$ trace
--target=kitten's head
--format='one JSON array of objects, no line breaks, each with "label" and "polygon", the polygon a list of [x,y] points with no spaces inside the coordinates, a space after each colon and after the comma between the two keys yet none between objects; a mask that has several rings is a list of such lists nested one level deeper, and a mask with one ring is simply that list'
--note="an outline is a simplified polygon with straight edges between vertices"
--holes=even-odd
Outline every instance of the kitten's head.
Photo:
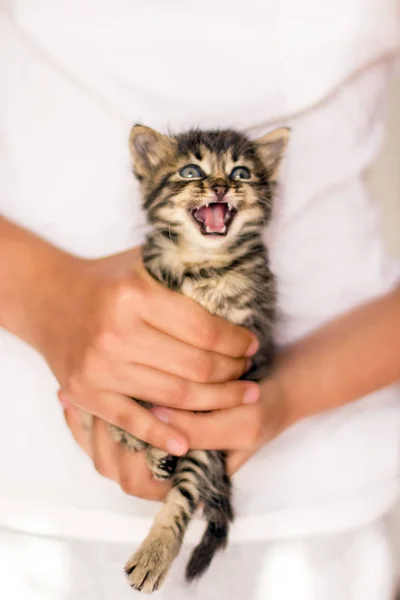
[{"label": "kitten's head", "polygon": [[277,129],[257,140],[251,141],[244,135],[232,130],[211,131],[191,130],[183,134],[172,136],[163,135],[147,127],[137,125],[131,130],[130,145],[135,173],[141,184],[145,210],[151,225],[173,241],[183,241],[208,249],[231,243],[239,236],[262,228],[270,217],[272,197],[280,163],[291,131],[286,128]]}]

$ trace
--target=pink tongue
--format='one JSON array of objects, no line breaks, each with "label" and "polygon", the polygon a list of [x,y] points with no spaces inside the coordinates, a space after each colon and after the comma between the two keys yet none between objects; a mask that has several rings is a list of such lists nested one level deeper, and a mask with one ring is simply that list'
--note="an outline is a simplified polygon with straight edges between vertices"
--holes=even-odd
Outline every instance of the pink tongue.
[{"label": "pink tongue", "polygon": [[225,225],[225,205],[222,203],[216,203],[208,206],[204,206],[198,209],[198,215],[205,224],[209,231],[214,232],[220,232],[224,229]]}]

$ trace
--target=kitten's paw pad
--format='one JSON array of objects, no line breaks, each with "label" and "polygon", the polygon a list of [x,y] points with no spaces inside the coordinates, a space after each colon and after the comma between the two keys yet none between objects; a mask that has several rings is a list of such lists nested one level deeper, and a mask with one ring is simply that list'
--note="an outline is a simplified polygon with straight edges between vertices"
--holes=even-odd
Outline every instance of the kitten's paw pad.
[{"label": "kitten's paw pad", "polygon": [[140,548],[131,558],[127,563],[125,567],[125,572],[127,576],[128,582],[132,588],[145,593],[151,593],[157,590],[161,586],[170,567],[177,553],[176,543],[171,544],[169,540],[156,539]]}]

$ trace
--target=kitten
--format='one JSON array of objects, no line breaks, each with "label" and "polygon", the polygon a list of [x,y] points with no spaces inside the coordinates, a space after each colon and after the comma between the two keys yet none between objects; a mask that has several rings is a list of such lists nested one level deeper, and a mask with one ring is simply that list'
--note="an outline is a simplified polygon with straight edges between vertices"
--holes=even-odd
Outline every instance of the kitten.
[{"label": "kitten", "polygon": [[[234,130],[214,131],[192,130],[182,134],[168,137],[144,126],[134,126],[131,132],[130,145],[135,174],[141,185],[143,205],[152,229],[143,248],[144,264],[151,275],[170,288],[189,296],[211,312],[252,330],[260,341],[260,350],[254,358],[251,370],[243,378],[257,381],[268,372],[273,356],[271,328],[274,314],[275,296],[274,278],[269,268],[267,252],[262,240],[264,226],[270,220],[272,200],[279,167],[289,136],[289,129],[277,129],[254,142]],[[139,549],[129,560],[125,568],[129,583],[133,588],[147,592],[155,591],[163,581],[182,544],[185,531],[197,507],[202,504],[207,526],[201,542],[194,550],[186,570],[186,579],[191,580],[201,575],[208,567],[216,551],[225,547],[233,514],[231,499],[231,484],[226,468],[226,453],[219,451],[189,451],[185,456],[177,458],[149,446],[116,427],[112,427],[113,437],[133,450],[146,449],[149,467],[158,479],[171,478],[172,487],[147,537]]]}]

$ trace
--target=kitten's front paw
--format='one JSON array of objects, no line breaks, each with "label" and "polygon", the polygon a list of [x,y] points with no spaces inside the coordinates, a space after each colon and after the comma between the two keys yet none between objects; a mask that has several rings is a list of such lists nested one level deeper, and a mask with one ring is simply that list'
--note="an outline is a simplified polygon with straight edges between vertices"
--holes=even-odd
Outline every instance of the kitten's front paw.
[{"label": "kitten's front paw", "polygon": [[169,479],[173,474],[175,470],[178,459],[178,457],[168,454],[163,451],[153,447],[148,447],[147,452],[147,459],[148,465],[153,475],[156,479],[161,480]]},{"label": "kitten's front paw", "polygon": [[164,530],[159,536],[145,542],[141,547],[129,560],[125,567],[125,572],[129,583],[132,588],[145,593],[151,593],[157,590],[162,584],[171,565],[179,550],[180,545],[177,541],[172,532]]}]

